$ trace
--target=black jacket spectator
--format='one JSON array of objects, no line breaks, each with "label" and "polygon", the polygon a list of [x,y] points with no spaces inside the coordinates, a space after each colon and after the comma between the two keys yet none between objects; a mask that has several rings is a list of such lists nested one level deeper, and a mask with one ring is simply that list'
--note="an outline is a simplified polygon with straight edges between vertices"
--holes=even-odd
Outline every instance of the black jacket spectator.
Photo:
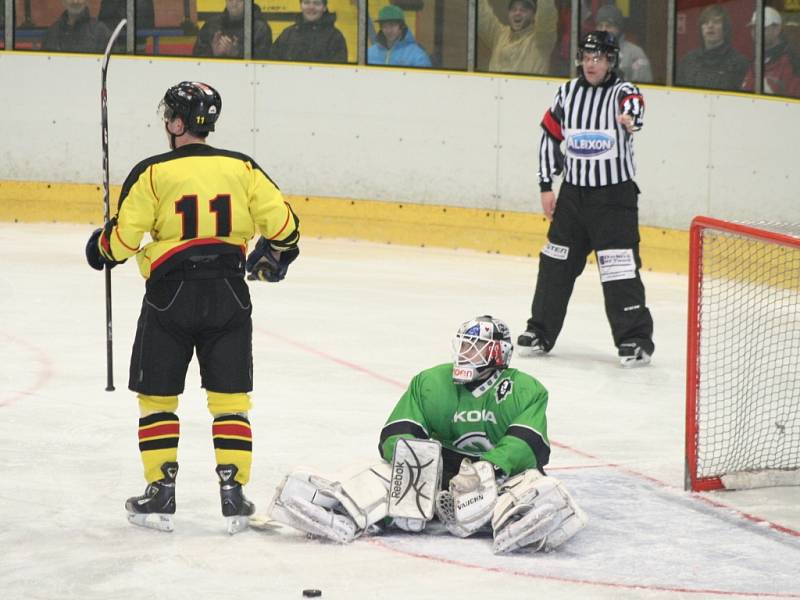
[{"label": "black jacket spectator", "polygon": [[64,52],[74,52],[103,53],[110,37],[110,32],[104,24],[90,18],[89,11],[86,7],[72,26],[68,21],[68,15],[66,10],[61,16],[46,32],[43,40],[42,49],[47,51]]},{"label": "black jacket spectator", "polygon": [[739,90],[749,67],[748,60],[732,47],[732,29],[731,20],[727,12],[721,5],[713,4],[704,9],[699,16],[701,47],[689,52],[677,67],[676,85],[714,89]]},{"label": "black jacket spectator", "polygon": [[708,50],[701,48],[696,49],[687,54],[678,69],[677,85],[715,89],[738,90],[742,84],[749,66],[748,61],[727,42],[721,46]]},{"label": "black jacket spectator", "polygon": [[319,20],[311,22],[304,21],[302,15],[298,17],[296,23],[285,29],[276,40],[272,50],[272,59],[277,60],[313,62],[347,63],[347,46],[343,35],[334,25],[336,18],[335,14],[327,12]]}]

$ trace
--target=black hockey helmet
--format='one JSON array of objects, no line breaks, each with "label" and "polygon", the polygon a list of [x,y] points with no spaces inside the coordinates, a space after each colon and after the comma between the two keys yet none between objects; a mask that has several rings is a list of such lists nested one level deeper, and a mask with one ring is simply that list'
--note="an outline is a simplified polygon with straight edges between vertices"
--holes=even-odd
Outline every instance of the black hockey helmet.
[{"label": "black hockey helmet", "polygon": [[610,32],[606,31],[592,31],[584,36],[580,43],[576,58],[579,66],[585,52],[592,54],[599,53],[605,54],[608,58],[610,67],[609,71],[613,70],[618,66],[619,52],[619,42],[617,36]]},{"label": "black hockey helmet", "polygon": [[214,131],[216,122],[220,115],[222,106],[221,95],[207,83],[184,81],[169,88],[159,106],[164,120],[170,120],[179,116],[184,122],[188,132],[204,137],[209,132]]}]

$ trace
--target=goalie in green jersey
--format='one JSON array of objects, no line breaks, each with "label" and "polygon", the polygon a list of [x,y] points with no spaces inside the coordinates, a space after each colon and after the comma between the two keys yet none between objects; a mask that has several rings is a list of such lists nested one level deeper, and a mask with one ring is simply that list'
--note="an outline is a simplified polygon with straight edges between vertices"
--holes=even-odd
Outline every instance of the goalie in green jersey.
[{"label": "goalie in green jersey", "polygon": [[270,507],[270,517],[306,532],[345,543],[368,531],[378,531],[387,526],[420,533],[432,519],[438,519],[453,536],[466,537],[480,532],[493,533],[495,554],[520,550],[553,550],[586,526],[587,518],[560,481],[544,474],[550,453],[546,415],[548,392],[537,379],[508,366],[513,352],[509,329],[502,320],[485,315],[463,323],[453,340],[453,362],[426,369],[415,376],[393,410],[380,434],[379,451],[384,461],[343,482],[332,481],[306,471],[294,471],[280,484]]}]

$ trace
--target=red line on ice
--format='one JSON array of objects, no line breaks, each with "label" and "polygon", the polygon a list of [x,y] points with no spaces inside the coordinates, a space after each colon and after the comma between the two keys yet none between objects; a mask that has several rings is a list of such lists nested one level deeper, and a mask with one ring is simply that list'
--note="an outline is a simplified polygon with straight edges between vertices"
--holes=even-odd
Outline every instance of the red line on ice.
[{"label": "red line on ice", "polygon": [[0,333],[7,341],[7,347],[17,346],[15,347],[23,346],[34,355],[37,366],[33,383],[23,390],[13,391],[6,397],[0,397],[0,407],[8,406],[25,397],[32,396],[48,382],[52,377],[54,372],[52,360],[46,351],[24,339],[5,333]]},{"label": "red line on ice", "polygon": [[435,561],[451,565],[464,567],[503,574],[509,574],[532,578],[558,582],[624,589],[661,591],[665,592],[699,594],[726,596],[734,597],[739,596],[773,598],[800,598],[798,594],[767,593],[759,592],[742,592],[707,589],[697,589],[660,586],[644,584],[630,584],[573,578],[569,578],[547,575],[536,574],[499,567],[488,567],[429,555],[400,549],[387,545],[378,537],[365,538],[366,542],[390,551],[403,555]]}]

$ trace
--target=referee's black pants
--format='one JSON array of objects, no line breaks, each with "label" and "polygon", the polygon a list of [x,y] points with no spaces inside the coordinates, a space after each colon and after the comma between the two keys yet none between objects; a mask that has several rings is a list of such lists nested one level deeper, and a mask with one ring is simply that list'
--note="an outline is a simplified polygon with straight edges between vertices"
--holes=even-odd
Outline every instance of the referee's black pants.
[{"label": "referee's black pants", "polygon": [[548,231],[548,244],[540,255],[538,278],[532,304],[532,315],[527,324],[527,329],[536,332],[548,350],[553,347],[561,331],[576,278],[583,272],[589,252],[595,251],[600,273],[607,317],[611,327],[615,346],[619,347],[624,342],[636,342],[649,354],[653,353],[653,321],[645,302],[645,290],[639,274],[641,263],[639,251],[638,206],[638,187],[632,180],[603,187],[580,187],[564,182],[559,193],[553,220]]}]

